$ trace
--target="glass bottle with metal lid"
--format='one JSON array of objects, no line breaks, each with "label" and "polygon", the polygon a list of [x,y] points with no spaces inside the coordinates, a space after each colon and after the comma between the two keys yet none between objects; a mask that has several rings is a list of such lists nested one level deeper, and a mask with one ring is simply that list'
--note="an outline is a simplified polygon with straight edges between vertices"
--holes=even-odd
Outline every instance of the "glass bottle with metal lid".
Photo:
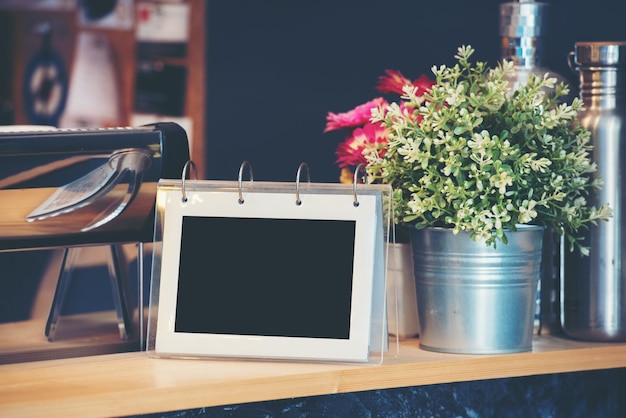
[{"label": "glass bottle with metal lid", "polygon": [[623,168],[626,161],[626,42],[576,42],[574,51],[570,55],[570,67],[580,75],[580,95],[586,110],[581,114],[580,123],[590,130],[593,148],[592,157],[598,169],[594,175],[603,178],[603,188],[590,198],[592,204],[598,206],[604,203],[610,203],[614,216],[607,222],[600,222],[596,225],[590,225],[585,237],[585,244],[591,249],[588,258],[565,250],[563,260],[563,301],[562,318],[564,331],[571,337],[584,340],[599,341],[626,341],[626,244],[624,240],[623,222],[626,216],[626,180]]},{"label": "glass bottle with metal lid", "polygon": [[[543,41],[548,32],[548,19],[550,4],[542,2],[519,0],[499,4],[500,15],[499,30],[501,41],[501,59],[513,62],[513,68],[506,78],[509,90],[512,91],[525,85],[532,75],[542,77],[547,73],[559,83],[568,84],[568,80],[563,76],[545,67],[543,61]],[[541,278],[537,297],[535,325],[536,332],[540,334],[553,334],[562,333],[560,321],[560,237],[551,229],[547,229],[544,234],[542,255]],[[562,98],[569,103],[573,95]],[[545,93],[551,93],[551,89],[547,89]]]},{"label": "glass bottle with metal lid", "polygon": [[547,72],[559,82],[568,83],[567,79],[561,75],[548,69],[543,62],[543,41],[548,30],[547,25],[548,21],[549,7],[548,3],[524,0],[501,3],[499,7],[500,13],[499,32],[501,40],[501,58],[513,62],[514,68],[507,78],[509,83],[509,88],[512,90],[525,84],[531,75],[544,76]]}]

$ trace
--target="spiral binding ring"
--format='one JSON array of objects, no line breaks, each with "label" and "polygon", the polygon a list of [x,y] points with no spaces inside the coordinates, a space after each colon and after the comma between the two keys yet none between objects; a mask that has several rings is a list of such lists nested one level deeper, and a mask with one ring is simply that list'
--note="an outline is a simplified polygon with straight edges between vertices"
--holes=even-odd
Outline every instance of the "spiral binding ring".
[{"label": "spiral binding ring", "polygon": [[357,194],[358,174],[361,168],[362,169],[363,169],[364,174],[363,181],[367,183],[367,173],[363,164],[359,164],[356,168],[354,173],[353,184],[353,195],[354,199],[353,206],[358,208],[359,204]]},{"label": "spiral binding ring", "polygon": [[197,181],[198,178],[198,174],[196,165],[192,160],[188,160],[185,164],[182,171],[182,202],[185,203],[189,200],[188,199],[186,192],[186,180],[187,172],[190,166],[192,167],[194,176]]},{"label": "spiral binding ring", "polygon": [[308,165],[306,162],[302,162],[299,166],[297,171],[296,180],[296,200],[295,202],[297,206],[301,206],[302,202],[300,198],[300,180],[301,172],[303,168],[306,168],[307,172],[307,180],[309,184],[310,182],[310,173]]},{"label": "spiral binding ring", "polygon": [[239,196],[238,203],[240,204],[244,204],[243,193],[243,180],[242,182],[243,174],[243,170],[245,166],[248,166],[249,172],[250,182],[253,182],[253,175],[252,168],[249,162],[247,161],[243,161],[240,167],[238,177],[238,188]]}]

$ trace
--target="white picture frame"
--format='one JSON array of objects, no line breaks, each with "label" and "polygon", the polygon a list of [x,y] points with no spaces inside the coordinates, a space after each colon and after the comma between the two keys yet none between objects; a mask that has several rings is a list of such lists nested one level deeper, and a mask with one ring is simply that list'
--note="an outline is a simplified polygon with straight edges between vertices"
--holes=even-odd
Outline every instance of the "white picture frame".
[{"label": "white picture frame", "polygon": [[[299,205],[291,190],[285,187],[285,192],[261,190],[245,192],[245,200],[234,190],[212,189],[209,182],[192,182],[201,185],[195,190],[188,181],[184,202],[180,187],[160,188],[157,193],[157,220],[162,226],[162,246],[153,266],[153,293],[150,310],[156,314],[150,321],[149,349],[156,357],[215,357],[318,361],[367,362],[370,354],[372,334],[379,335],[381,331],[372,331],[372,316],[382,311],[374,305],[382,298],[374,293],[384,287],[384,275],[382,194],[378,193],[358,195],[358,205],[352,193],[302,193]],[[324,274],[332,275],[336,267],[321,257],[336,257],[325,249],[336,239],[343,240],[340,252],[352,255],[347,264],[337,257],[333,262],[350,266],[351,276],[329,280]],[[251,223],[273,231],[267,245],[246,233]],[[251,297],[270,300],[278,315],[263,317],[264,306],[251,301]],[[290,278],[274,279],[296,269],[299,264],[308,264],[292,274],[294,282],[305,276],[307,281],[284,289]],[[237,239],[212,231],[224,221]],[[243,317],[255,326],[241,333],[242,322],[231,317]],[[291,240],[289,246],[303,249],[301,255],[280,244],[281,240]],[[250,272],[250,258],[259,265],[256,278]],[[327,241],[321,243],[318,230],[326,230]],[[298,259],[294,268],[293,260],[285,260],[285,252]],[[322,300],[312,303],[307,299],[312,293]],[[318,242],[314,245],[305,245],[312,235]],[[342,295],[334,300],[324,300],[325,295]],[[224,286],[220,281],[235,281],[238,285]],[[242,251],[250,239],[254,248]],[[214,249],[210,253],[201,252],[204,246]],[[246,289],[252,287],[255,295],[246,294]],[[251,250],[262,253],[249,258]],[[336,321],[328,311],[338,312]],[[347,252],[344,244],[348,241],[352,247]],[[340,231],[337,237],[327,231]],[[315,270],[317,275],[308,275],[309,270]],[[377,327],[383,322],[377,317]],[[342,322],[344,328],[333,323]]]}]

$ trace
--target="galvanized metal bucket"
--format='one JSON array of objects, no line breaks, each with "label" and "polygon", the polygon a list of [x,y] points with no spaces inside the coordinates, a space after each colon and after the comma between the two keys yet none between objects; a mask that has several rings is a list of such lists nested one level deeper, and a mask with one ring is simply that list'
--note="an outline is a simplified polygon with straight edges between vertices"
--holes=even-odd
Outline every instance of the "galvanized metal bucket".
[{"label": "galvanized metal bucket", "polygon": [[528,351],[532,349],[533,330],[537,287],[540,274],[543,228],[538,226],[520,226],[516,232],[507,232],[508,244],[499,244],[495,249],[481,241],[473,241],[468,233],[454,234],[450,228],[426,228],[412,231],[411,236],[420,328],[420,347],[427,350],[452,353],[481,354],[496,354]]}]

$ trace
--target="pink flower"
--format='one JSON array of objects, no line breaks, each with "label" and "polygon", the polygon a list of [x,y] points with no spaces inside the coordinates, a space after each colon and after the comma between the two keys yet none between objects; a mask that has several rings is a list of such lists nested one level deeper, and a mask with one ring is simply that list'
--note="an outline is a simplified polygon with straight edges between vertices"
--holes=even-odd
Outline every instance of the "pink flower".
[{"label": "pink flower", "polygon": [[385,106],[388,104],[381,96],[356,107],[348,112],[340,113],[335,113],[329,112],[326,119],[327,123],[324,132],[346,128],[359,126],[365,123],[368,123],[371,117],[371,109],[381,106]]},{"label": "pink flower", "polygon": [[[384,112],[388,104],[384,98],[380,97],[356,107],[348,112],[340,113],[329,112],[326,118],[327,122],[324,132],[348,128],[354,128],[351,135],[343,142],[338,145],[336,151],[338,167],[342,168],[341,181],[350,183],[353,181],[350,177],[353,168],[361,164],[368,165],[367,156],[376,153],[380,158],[385,154],[388,141],[388,131],[383,127],[381,122],[374,124],[370,122],[372,109],[381,107]],[[424,75],[413,82],[398,71],[392,70],[385,70],[386,75],[379,77],[376,89],[383,94],[392,93],[403,95],[403,86],[410,85],[417,87],[417,94],[422,96],[436,83]],[[413,107],[404,101],[400,101],[400,107],[402,112],[419,123],[421,119]]]},{"label": "pink flower", "polygon": [[383,149],[387,141],[388,131],[380,124],[373,124],[368,122],[362,127],[354,129],[352,136],[346,139],[343,143],[339,144],[336,151],[338,167],[358,166],[360,164],[367,165],[366,154],[370,151]]}]

